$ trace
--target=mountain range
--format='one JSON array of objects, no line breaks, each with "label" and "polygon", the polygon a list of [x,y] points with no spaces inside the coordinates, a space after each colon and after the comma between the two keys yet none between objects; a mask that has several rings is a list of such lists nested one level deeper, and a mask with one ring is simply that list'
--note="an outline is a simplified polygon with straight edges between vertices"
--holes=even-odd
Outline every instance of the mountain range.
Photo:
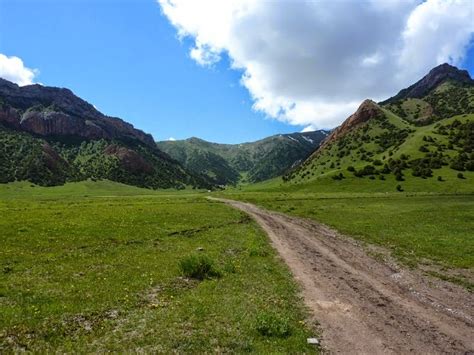
[{"label": "mountain range", "polygon": [[37,184],[49,186],[88,179],[105,179],[148,188],[204,188],[241,183],[254,183],[281,176],[286,183],[298,184],[325,178],[340,180],[351,177],[385,180],[391,175],[399,182],[411,177],[427,179],[437,175],[438,181],[443,182],[442,173],[449,169],[455,171],[460,179],[464,178],[463,172],[474,171],[474,81],[465,70],[460,70],[448,64],[442,64],[432,70],[422,79],[383,102],[365,100],[355,113],[334,130],[275,135],[255,142],[236,144],[211,143],[195,137],[180,141],[155,142],[152,136],[134,127],[121,119],[104,115],[93,106],[75,95],[68,89],[31,85],[22,87],[0,78],[0,182],[27,180]]},{"label": "mountain range", "polygon": [[238,182],[250,183],[257,182],[280,176],[288,170],[305,160],[319,145],[328,135],[329,131],[320,130],[311,132],[274,135],[258,141],[239,144],[221,144],[208,142],[195,137],[179,141],[164,141],[156,143],[159,148],[181,163],[188,169],[196,173],[203,173],[211,179],[216,185],[234,185]]},{"label": "mountain range", "polygon": [[278,176],[308,157],[329,132],[323,131],[278,135],[255,142],[232,145],[210,143],[193,137],[185,141],[155,143],[153,137],[119,118],[105,116],[93,106],[75,95],[68,89],[34,85],[20,86],[0,78],[0,183],[27,180],[36,184],[49,186],[88,179],[98,180],[105,179],[147,188],[184,188],[188,186],[199,188],[210,188],[220,185],[235,184],[239,181],[255,182]]}]

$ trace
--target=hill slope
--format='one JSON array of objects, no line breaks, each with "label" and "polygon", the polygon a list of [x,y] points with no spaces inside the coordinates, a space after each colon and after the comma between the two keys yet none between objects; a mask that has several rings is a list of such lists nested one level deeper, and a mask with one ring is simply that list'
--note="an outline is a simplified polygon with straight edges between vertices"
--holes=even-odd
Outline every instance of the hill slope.
[{"label": "hill slope", "polygon": [[443,184],[447,177],[451,179],[470,180],[474,179],[474,82],[467,73],[445,64],[435,68],[421,80],[390,99],[378,104],[369,100],[364,101],[356,112],[352,115],[323,142],[320,148],[316,151],[301,165],[284,176],[284,181],[295,184],[321,181],[328,178],[341,181],[347,179],[391,180],[390,175],[397,181],[392,188],[400,183],[399,189],[403,189],[403,181],[414,179],[431,179],[437,184]]},{"label": "hill slope", "polygon": [[327,130],[310,132],[276,135],[254,142],[239,144],[221,144],[208,142],[197,138],[192,138],[180,141],[163,141],[157,143],[158,147],[192,171],[205,173],[218,185],[234,184],[239,181],[250,182],[256,182],[279,176],[296,164],[307,158],[319,145],[328,134]]},{"label": "hill slope", "polygon": [[42,185],[56,185],[71,181],[78,181],[88,179],[106,179],[142,187],[157,188],[182,187],[186,185],[201,186],[209,186],[209,182],[203,177],[190,173],[174,160],[157,148],[151,135],[144,133],[121,119],[105,116],[88,103],[73,94],[70,90],[38,85],[20,86],[0,78],[0,182],[27,180]]}]

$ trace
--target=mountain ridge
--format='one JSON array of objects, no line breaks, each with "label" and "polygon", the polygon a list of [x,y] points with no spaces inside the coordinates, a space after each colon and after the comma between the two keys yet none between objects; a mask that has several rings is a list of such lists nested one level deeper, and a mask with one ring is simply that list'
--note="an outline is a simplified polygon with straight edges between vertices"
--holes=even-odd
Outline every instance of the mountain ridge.
[{"label": "mountain ridge", "polygon": [[202,170],[209,176],[214,179],[217,184],[222,185],[229,184],[233,185],[240,181],[257,182],[280,175],[297,163],[309,156],[319,144],[330,132],[321,130],[312,132],[283,134],[274,135],[256,141],[237,144],[214,143],[195,137],[177,141],[165,141],[157,142],[158,147],[193,171]]},{"label": "mountain ridge", "polygon": [[70,89],[44,86],[37,84],[24,86],[20,86],[0,78],[0,96],[4,104],[0,114],[0,122],[15,128],[45,137],[54,135],[63,136],[77,136],[87,139],[135,139],[151,147],[154,145],[153,136],[137,129],[131,124],[119,118],[106,116],[100,112],[92,105],[76,96]]},{"label": "mountain ridge", "polygon": [[443,63],[430,70],[430,72],[421,79],[407,88],[403,89],[396,95],[379,103],[383,105],[397,101],[401,99],[412,98],[420,98],[427,95],[427,94],[445,81],[452,80],[458,83],[470,85],[474,84],[474,80],[470,76],[468,70],[461,70],[447,63]]},{"label": "mountain ridge", "polygon": [[[414,178],[432,178],[436,172],[463,179],[474,170],[474,82],[466,71],[444,64],[433,69],[421,79],[390,99],[377,104],[370,100],[365,100],[354,114],[348,117],[320,146],[305,162],[283,176],[284,181],[295,184],[327,178],[342,180],[350,177],[386,180],[391,175],[399,182]],[[440,183],[445,179],[440,175],[437,178]],[[410,97],[422,94],[426,96]]]},{"label": "mountain ridge", "polygon": [[183,188],[188,185],[196,187],[211,187],[212,183],[204,176],[189,172],[176,161],[157,148],[152,136],[136,128],[131,124],[121,119],[104,115],[92,105],[77,96],[70,89],[43,86],[38,84],[21,87],[4,79],[0,79],[0,182],[27,180],[42,185],[58,185],[70,181],[79,181],[87,179],[105,179],[142,187],[155,188]]}]

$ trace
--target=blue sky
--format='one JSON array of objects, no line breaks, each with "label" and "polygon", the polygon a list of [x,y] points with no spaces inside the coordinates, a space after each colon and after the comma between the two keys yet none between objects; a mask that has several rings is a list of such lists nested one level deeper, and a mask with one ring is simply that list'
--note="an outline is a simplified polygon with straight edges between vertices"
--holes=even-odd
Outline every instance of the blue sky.
[{"label": "blue sky", "polygon": [[178,41],[175,30],[161,14],[160,7],[156,2],[145,0],[123,1],[78,1],[0,0],[0,53],[21,58],[28,67],[38,69],[40,73],[35,80],[45,85],[67,87],[108,115],[121,117],[143,130],[152,133],[156,140],[164,140],[172,137],[179,139],[196,136],[212,141],[234,143],[253,140],[277,133],[299,131],[302,127],[292,126],[273,120],[265,119],[265,115],[251,110],[251,102],[247,90],[239,84],[240,73],[229,69],[224,61],[210,69],[199,66],[188,55],[189,43]]},{"label": "blue sky", "polygon": [[[439,14],[436,4],[421,8],[419,0],[410,8],[392,9],[393,26],[381,15],[381,22],[394,30],[370,39],[374,30],[369,27],[360,33],[364,41],[358,47],[336,41],[347,36],[335,36],[336,40],[330,38],[334,29],[325,37],[324,28],[312,28],[318,18],[308,18],[307,32],[300,12],[295,12],[295,23],[269,18],[275,9],[263,9],[266,15],[251,13],[264,28],[248,26],[236,37],[236,28],[242,31],[239,23],[233,28],[208,27],[222,25],[219,9],[200,6],[198,10],[186,8],[191,2],[169,8],[163,15],[160,6],[155,0],[0,0],[0,53],[21,58],[27,67],[39,69],[35,81],[45,85],[67,87],[108,115],[121,117],[160,140],[172,137],[179,139],[196,136],[212,141],[228,143],[251,141],[273,134],[299,131],[304,128],[329,128],[340,122],[366,97],[381,99],[396,93],[403,83],[411,83],[436,64],[433,60],[439,48],[445,48],[442,33],[432,33],[433,42],[414,31],[414,39],[404,39],[403,49],[408,58],[410,70],[400,71],[406,74],[397,82],[379,78],[391,78],[395,65],[381,55],[389,51],[385,45],[401,33],[405,24],[396,22],[400,18],[411,16],[422,34],[424,24],[419,12]],[[316,48],[315,63],[324,62],[322,66],[300,67],[296,54],[302,51],[290,49],[282,54],[281,49],[286,39],[293,46],[310,47],[301,34],[313,31],[328,40],[327,47]],[[448,55],[455,64],[474,72],[474,48],[465,40],[452,48]],[[196,39],[200,36],[205,50],[217,59],[203,66],[203,56],[191,58],[189,50],[198,45]],[[443,32],[452,33],[452,21],[445,24],[443,17],[432,16]],[[282,36],[276,42],[264,41],[266,28]],[[359,68],[345,67],[352,57],[363,59]],[[417,41],[427,44],[415,59],[410,52],[411,47],[418,51]],[[347,16],[361,12],[359,16],[368,16],[365,9],[347,9]],[[292,18],[292,12],[305,9],[280,8],[285,17]],[[470,17],[461,19],[454,30],[463,30],[461,21],[474,21],[472,10]],[[261,48],[245,41],[255,37],[263,44]],[[230,69],[229,54],[238,64],[239,70]],[[252,110],[251,94],[257,97],[258,111]],[[468,55],[456,60],[456,55],[469,46]],[[244,72],[249,76],[244,88],[239,82]],[[188,35],[183,41],[177,39],[177,29]],[[334,8],[336,19],[344,19],[340,9]],[[353,42],[357,42],[357,35],[352,28],[342,28],[354,34]],[[300,32],[295,32],[290,30],[292,25],[299,26]],[[322,52],[327,54],[323,61],[316,59]],[[344,54],[345,47],[353,51]],[[246,48],[253,48],[251,52],[245,53]],[[372,9],[369,16],[377,16]],[[310,43],[314,43],[314,36],[309,38]],[[459,16],[466,12],[460,8]],[[161,4],[175,1],[163,0]],[[229,32],[227,37],[218,35]],[[444,41],[452,41],[448,35]],[[449,14],[456,14],[455,8]]]}]

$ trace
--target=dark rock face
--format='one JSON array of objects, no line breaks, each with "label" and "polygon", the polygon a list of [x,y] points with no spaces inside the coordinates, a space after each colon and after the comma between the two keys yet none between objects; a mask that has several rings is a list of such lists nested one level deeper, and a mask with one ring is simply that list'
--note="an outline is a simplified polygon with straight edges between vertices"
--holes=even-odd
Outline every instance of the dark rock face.
[{"label": "dark rock face", "polygon": [[462,85],[474,85],[474,81],[470,76],[467,70],[461,70],[446,63],[433,68],[427,75],[417,82],[409,87],[400,91],[397,95],[385,101],[381,102],[381,104],[386,104],[398,101],[399,100],[409,98],[422,98],[428,94],[439,85],[446,81],[450,80]]},{"label": "dark rock face", "polygon": [[71,90],[37,85],[31,85],[22,87],[0,78],[0,103],[4,103],[0,107],[0,122],[17,129],[42,136],[74,136],[85,139],[98,139],[102,138],[109,139],[135,140],[154,148],[154,141],[151,135],[147,134],[118,118],[109,117],[102,114],[91,105],[73,94]]}]

